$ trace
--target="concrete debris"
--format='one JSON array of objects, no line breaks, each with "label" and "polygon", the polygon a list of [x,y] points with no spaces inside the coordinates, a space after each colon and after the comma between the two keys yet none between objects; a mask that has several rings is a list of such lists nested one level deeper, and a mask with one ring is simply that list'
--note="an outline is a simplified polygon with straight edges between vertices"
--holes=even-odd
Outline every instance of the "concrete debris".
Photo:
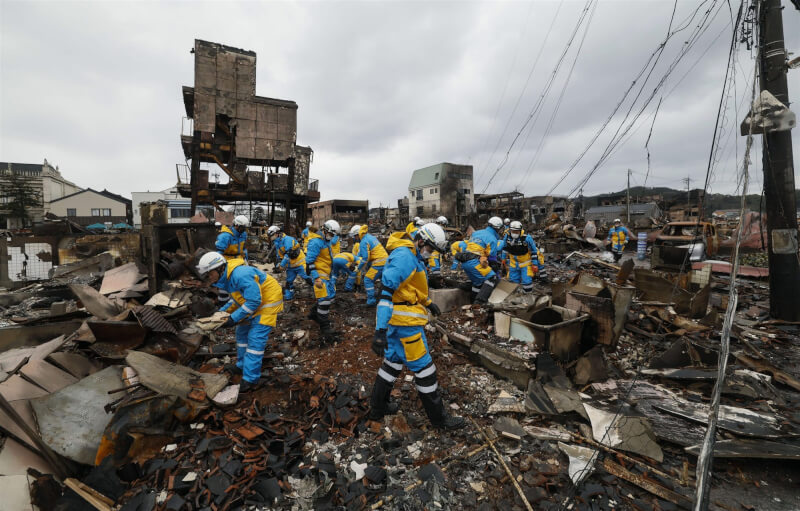
[{"label": "concrete debris", "polygon": [[632,410],[614,411],[610,412],[601,408],[583,403],[592,425],[592,433],[594,440],[604,445],[648,457],[659,462],[663,462],[663,453],[657,442],[647,417],[632,415]]},{"label": "concrete debris", "polygon": [[570,445],[562,442],[558,442],[558,446],[561,451],[566,454],[569,460],[568,474],[574,485],[578,485],[594,471],[594,467],[599,451],[577,445]]}]

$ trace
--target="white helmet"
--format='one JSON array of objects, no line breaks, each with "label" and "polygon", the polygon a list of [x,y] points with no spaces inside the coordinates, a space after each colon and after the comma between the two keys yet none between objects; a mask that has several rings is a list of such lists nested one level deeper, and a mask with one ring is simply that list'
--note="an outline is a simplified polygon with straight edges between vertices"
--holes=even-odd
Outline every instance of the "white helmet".
[{"label": "white helmet", "polygon": [[503,220],[499,217],[495,216],[488,219],[488,225],[499,231],[503,226]]},{"label": "white helmet", "polygon": [[436,223],[440,225],[444,226],[448,225],[448,219],[444,216],[440,216],[436,219]]},{"label": "white helmet", "polygon": [[236,226],[240,226],[249,227],[250,222],[249,221],[247,217],[243,215],[239,215],[234,218],[233,225]]},{"label": "white helmet", "polygon": [[615,218],[617,219],[614,219],[614,223],[621,223],[621,220],[619,218]]},{"label": "white helmet", "polygon": [[204,275],[210,271],[220,267],[226,264],[225,258],[220,254],[216,252],[208,252],[201,257],[196,268],[199,274]]},{"label": "white helmet", "polygon": [[357,236],[358,235],[362,225],[356,224],[351,227],[351,228],[348,233],[348,236],[353,237]]},{"label": "white helmet", "polygon": [[326,221],[323,225],[323,231],[337,235],[341,234],[341,229],[340,224],[336,221],[331,219]]},{"label": "white helmet", "polygon": [[417,236],[422,238],[428,246],[441,253],[447,252],[447,244],[445,232],[441,226],[435,223],[427,223],[420,227],[417,232]]},{"label": "white helmet", "polygon": [[522,230],[522,226],[521,222],[517,221],[513,221],[511,222],[510,223],[510,230]]},{"label": "white helmet", "polygon": [[510,218],[506,218],[503,220],[503,224],[505,225],[509,225],[511,222]]},{"label": "white helmet", "polygon": [[307,221],[305,225],[307,226],[305,227],[311,227],[313,225],[311,221]]},{"label": "white helmet", "polygon": [[415,224],[416,227],[420,227],[424,225],[425,225],[425,221],[421,220],[423,219],[418,219]]},{"label": "white helmet", "polygon": [[214,225],[217,227],[220,227],[221,225],[221,223],[217,221]]},{"label": "white helmet", "polygon": [[282,231],[280,227],[276,225],[273,225],[268,228],[267,233],[270,237],[277,234]]},{"label": "white helmet", "polygon": [[417,216],[413,218],[413,222],[416,226],[421,221],[420,217]]}]

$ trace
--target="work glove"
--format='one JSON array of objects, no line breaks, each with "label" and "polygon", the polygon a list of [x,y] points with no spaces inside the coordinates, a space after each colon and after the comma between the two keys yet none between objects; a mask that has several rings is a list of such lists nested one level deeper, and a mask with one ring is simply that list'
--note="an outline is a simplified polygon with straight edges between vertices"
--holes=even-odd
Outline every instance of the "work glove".
[{"label": "work glove", "polygon": [[441,311],[438,305],[434,303],[432,303],[426,307],[428,308],[428,309],[433,316],[438,317],[441,313]]},{"label": "work glove", "polygon": [[319,277],[315,279],[314,284],[316,288],[323,288],[323,280]]},{"label": "work glove", "polygon": [[480,266],[484,268],[488,266],[488,258],[485,256],[481,256],[479,262],[480,262]]},{"label": "work glove", "polygon": [[387,335],[387,329],[379,329],[375,331],[371,347],[373,352],[379,357],[383,357],[386,349],[388,345],[386,337]]},{"label": "work glove", "polygon": [[225,328],[231,327],[235,325],[234,321],[233,321],[231,316],[229,316],[226,320],[222,327]]}]

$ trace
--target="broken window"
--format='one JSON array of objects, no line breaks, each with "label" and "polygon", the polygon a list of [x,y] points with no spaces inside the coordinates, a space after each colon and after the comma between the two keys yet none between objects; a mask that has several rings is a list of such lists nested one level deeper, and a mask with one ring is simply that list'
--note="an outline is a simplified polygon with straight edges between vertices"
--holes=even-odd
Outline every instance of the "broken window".
[{"label": "broken window", "polygon": [[418,216],[420,216],[424,214],[424,206],[419,206],[415,209],[417,209],[416,214]]},{"label": "broken window", "polygon": [[421,189],[416,191],[416,200],[422,200],[423,198],[423,190]]},{"label": "broken window", "polygon": [[76,209],[77,208],[67,208],[67,215],[68,217],[72,217],[77,216]]}]

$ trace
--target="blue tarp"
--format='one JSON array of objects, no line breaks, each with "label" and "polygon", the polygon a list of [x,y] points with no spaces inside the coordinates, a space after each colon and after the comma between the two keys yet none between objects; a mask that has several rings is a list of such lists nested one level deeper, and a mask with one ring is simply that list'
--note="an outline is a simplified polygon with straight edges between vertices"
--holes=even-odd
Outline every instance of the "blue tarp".
[{"label": "blue tarp", "polygon": [[123,223],[114,224],[112,227],[115,229],[132,229],[134,228],[130,225],[126,223],[122,222]]},{"label": "blue tarp", "polygon": [[88,229],[106,230],[106,226],[104,224],[100,223],[96,223],[85,227]]}]

